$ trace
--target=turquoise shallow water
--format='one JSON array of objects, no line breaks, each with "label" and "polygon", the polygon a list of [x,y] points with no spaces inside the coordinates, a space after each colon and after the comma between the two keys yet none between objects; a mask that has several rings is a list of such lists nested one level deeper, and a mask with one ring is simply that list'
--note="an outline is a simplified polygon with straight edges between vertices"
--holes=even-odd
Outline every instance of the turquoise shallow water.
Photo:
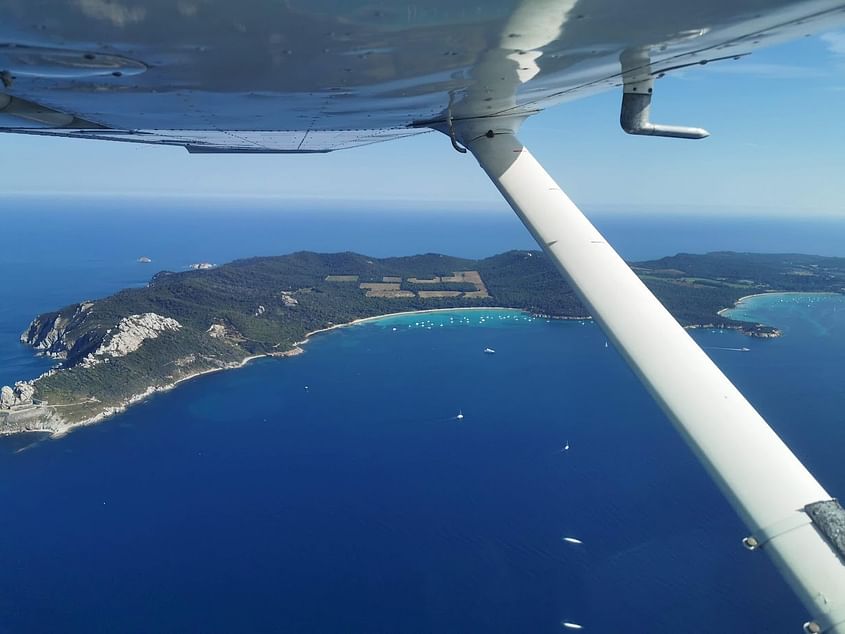
[{"label": "turquoise shallow water", "polygon": [[834,336],[841,335],[840,324],[841,320],[835,313],[845,310],[845,297],[837,294],[785,293],[770,293],[743,298],[735,307],[725,312],[726,316],[734,319],[758,322],[777,326],[783,330],[790,330],[797,326],[799,329],[812,330],[818,336]]}]

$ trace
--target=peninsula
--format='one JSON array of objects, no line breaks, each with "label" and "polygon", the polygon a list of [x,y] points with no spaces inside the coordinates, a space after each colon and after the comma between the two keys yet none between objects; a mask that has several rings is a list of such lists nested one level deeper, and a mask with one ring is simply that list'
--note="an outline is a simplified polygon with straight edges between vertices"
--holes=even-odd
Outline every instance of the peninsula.
[{"label": "peninsula", "polygon": [[[257,356],[297,354],[308,334],[369,317],[407,311],[476,307],[512,307],[551,318],[585,319],[588,313],[545,256],[539,251],[511,251],[478,261],[435,254],[379,259],[353,253],[320,254],[303,251],[283,256],[246,259],[211,268],[201,267],[180,273],[158,272],[145,288],[129,289],[99,300],[85,301],[37,316],[20,336],[22,342],[57,361],[56,367],[37,378],[0,389],[0,434],[34,431],[61,433],[75,426],[97,422],[150,395],[199,374],[236,367]],[[759,337],[777,336],[777,330],[769,325],[737,322],[718,313],[746,295],[776,291],[845,292],[845,258],[719,252],[702,255],[683,254],[632,265],[635,271],[684,326],[731,328]]]}]

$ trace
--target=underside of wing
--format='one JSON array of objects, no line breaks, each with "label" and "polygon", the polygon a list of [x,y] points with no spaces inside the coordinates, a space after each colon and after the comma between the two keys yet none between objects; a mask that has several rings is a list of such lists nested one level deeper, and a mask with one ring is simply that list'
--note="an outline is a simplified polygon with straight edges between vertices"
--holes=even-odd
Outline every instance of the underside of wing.
[{"label": "underside of wing", "polygon": [[34,135],[102,140],[185,147],[188,152],[196,154],[315,154],[362,146],[426,133],[431,130],[410,128],[347,130],[175,130],[124,130],[104,128],[72,127],[12,128],[1,130],[5,132]]},{"label": "underside of wing", "polygon": [[413,3],[390,1],[289,0],[285,2],[202,0],[0,0],[0,130],[181,146],[200,152],[320,152],[372,143],[418,133],[420,128],[441,126],[446,120],[530,114],[553,104],[621,86],[624,82],[649,80],[681,67],[740,57],[757,47],[845,22],[843,0],[716,0],[709,2],[650,0],[425,0]]}]

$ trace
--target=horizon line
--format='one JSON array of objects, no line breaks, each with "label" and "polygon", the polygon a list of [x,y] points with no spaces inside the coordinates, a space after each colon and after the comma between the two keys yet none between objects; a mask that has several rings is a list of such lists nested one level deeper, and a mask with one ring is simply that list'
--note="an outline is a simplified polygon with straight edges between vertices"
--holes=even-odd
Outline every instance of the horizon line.
[{"label": "horizon line", "polygon": [[[244,202],[283,204],[305,204],[321,206],[343,203],[336,211],[351,209],[358,211],[385,211],[386,206],[397,205],[408,211],[408,207],[417,207],[419,211],[431,211],[479,213],[494,215],[502,215],[512,213],[504,200],[494,198],[490,200],[452,198],[445,199],[427,199],[396,197],[366,198],[350,198],[341,196],[303,195],[282,196],[268,193],[195,193],[190,192],[108,191],[95,192],[63,191],[36,192],[32,191],[6,191],[6,199],[53,200],[60,198],[97,201],[112,200],[151,200],[181,202],[189,201],[225,204]],[[774,209],[760,205],[698,205],[687,203],[619,203],[592,201],[582,201],[578,204],[588,213],[603,216],[629,215],[678,218],[706,216],[728,217],[738,219],[789,218],[845,220],[845,209],[833,211],[814,207],[795,209]],[[370,210],[363,209],[370,204],[379,208]],[[0,214],[5,210],[0,205]]]}]

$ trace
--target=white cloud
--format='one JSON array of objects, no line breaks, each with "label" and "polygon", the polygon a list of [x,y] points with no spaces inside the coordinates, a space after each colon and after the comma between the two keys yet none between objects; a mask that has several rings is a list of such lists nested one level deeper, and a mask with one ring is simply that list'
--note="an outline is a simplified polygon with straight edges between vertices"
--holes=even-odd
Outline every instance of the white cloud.
[{"label": "white cloud", "polygon": [[845,31],[837,31],[821,34],[820,39],[827,45],[828,51],[837,56],[845,56]]}]

